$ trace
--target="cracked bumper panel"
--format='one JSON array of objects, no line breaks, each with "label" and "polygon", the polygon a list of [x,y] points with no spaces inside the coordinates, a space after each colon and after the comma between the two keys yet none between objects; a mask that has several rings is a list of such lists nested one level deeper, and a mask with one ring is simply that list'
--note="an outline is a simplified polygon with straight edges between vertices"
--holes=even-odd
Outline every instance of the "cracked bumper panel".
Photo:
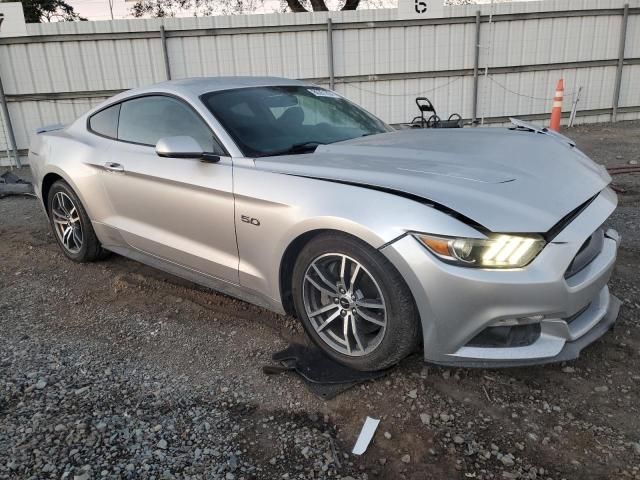
[{"label": "cracked bumper panel", "polygon": [[597,310],[588,315],[585,319],[590,328],[583,335],[573,339],[574,335],[571,328],[563,321],[541,321],[541,333],[538,339],[530,345],[525,347],[505,348],[491,348],[463,347],[454,354],[441,361],[433,360],[434,363],[451,366],[482,367],[512,367],[561,362],[576,359],[582,350],[597,340],[613,327],[617,319],[621,302],[614,296],[609,294],[606,286],[599,296],[606,299],[604,305],[600,305]]},{"label": "cracked bumper panel", "polygon": [[[550,243],[527,268],[504,271],[463,268],[446,264],[433,257],[413,236],[407,236],[382,250],[404,276],[413,294],[420,312],[423,330],[425,360],[438,364],[468,366],[511,366],[548,363],[576,358],[580,350],[604,334],[615,323],[620,302],[609,293],[607,285],[614,267],[619,239],[616,231],[607,232],[600,253],[578,273],[567,279],[565,273],[586,239],[606,220],[615,207],[615,198],[607,194],[601,196],[559,235],[554,243]],[[489,347],[479,346],[472,340],[487,328],[508,324],[527,317],[526,323],[535,322],[540,324],[540,332],[529,344],[521,346]]]}]

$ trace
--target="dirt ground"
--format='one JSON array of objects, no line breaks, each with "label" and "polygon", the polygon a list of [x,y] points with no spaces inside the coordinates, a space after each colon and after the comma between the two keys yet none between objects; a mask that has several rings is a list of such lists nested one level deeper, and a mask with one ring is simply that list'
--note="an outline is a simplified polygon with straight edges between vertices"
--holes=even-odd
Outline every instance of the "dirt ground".
[{"label": "dirt ground", "polygon": [[[620,231],[623,241],[610,290],[624,302],[616,328],[583,352],[576,362],[540,367],[496,370],[443,368],[425,364],[417,353],[385,377],[350,390],[330,401],[319,400],[293,375],[266,376],[261,372],[273,353],[292,340],[305,341],[297,321],[230,298],[115,255],[95,264],[73,264],[60,253],[35,198],[9,197],[0,200],[0,430],[15,432],[0,438],[0,478],[189,478],[313,478],[456,479],[461,478],[640,479],[640,174],[614,176],[621,204],[609,223]],[[64,435],[66,418],[80,410],[96,423],[100,439],[120,434],[117,425],[106,422],[101,432],[97,417],[118,403],[119,381],[136,391],[137,409],[162,410],[162,422],[173,422],[181,413],[183,399],[189,398],[191,409],[224,413],[225,436],[188,437],[176,419],[175,441],[182,439],[180,454],[196,460],[166,464],[164,471],[151,475],[133,449],[108,448],[98,455],[93,449],[77,446],[71,434]],[[618,165],[640,160],[640,121],[581,127],[566,131],[591,158],[605,165]],[[359,457],[349,454],[366,416],[382,419],[368,452]],[[223,449],[228,440],[235,453],[207,464],[208,471],[197,469],[199,444],[216,443]],[[43,415],[50,426],[21,427],[33,415]],[[102,394],[83,397],[72,390],[95,386]],[[111,371],[130,372],[111,381]],[[165,443],[160,453],[173,454]],[[160,409],[165,394],[169,408]],[[235,468],[230,455],[241,460]]]}]

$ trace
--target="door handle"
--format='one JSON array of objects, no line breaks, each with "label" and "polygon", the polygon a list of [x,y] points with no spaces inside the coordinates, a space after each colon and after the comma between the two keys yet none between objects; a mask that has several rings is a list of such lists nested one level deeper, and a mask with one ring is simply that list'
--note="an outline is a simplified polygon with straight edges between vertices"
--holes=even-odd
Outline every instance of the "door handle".
[{"label": "door handle", "polygon": [[118,172],[124,172],[124,166],[118,163],[112,162],[106,162],[104,165],[105,169],[108,170]]}]

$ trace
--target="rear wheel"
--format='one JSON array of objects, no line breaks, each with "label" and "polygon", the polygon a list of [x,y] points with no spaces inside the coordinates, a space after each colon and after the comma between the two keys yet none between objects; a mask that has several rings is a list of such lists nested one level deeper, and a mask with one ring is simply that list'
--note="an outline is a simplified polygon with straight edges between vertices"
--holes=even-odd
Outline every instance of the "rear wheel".
[{"label": "rear wheel", "polygon": [[339,362],[357,370],[378,370],[393,365],[415,350],[419,340],[419,328],[418,317],[411,293],[399,273],[381,253],[355,238],[338,234],[327,234],[316,237],[303,248],[294,267],[292,291],[297,313],[310,337],[324,352]]},{"label": "rear wheel", "polygon": [[64,180],[58,180],[50,188],[47,201],[50,224],[55,235],[56,240],[65,255],[76,262],[90,262],[104,257],[107,253],[101,246],[96,236],[88,216],[81,202],[70,186]]}]

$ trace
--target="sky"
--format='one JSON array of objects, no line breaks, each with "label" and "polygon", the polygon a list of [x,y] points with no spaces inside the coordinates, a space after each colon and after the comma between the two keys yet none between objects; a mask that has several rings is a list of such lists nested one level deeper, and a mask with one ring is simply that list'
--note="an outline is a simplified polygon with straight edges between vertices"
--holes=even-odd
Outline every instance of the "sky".
[{"label": "sky", "polygon": [[[75,11],[82,16],[91,20],[110,20],[111,17],[108,0],[66,0],[69,4],[73,6]],[[113,15],[114,19],[132,18],[130,11],[136,0],[113,0]],[[255,13],[269,13],[279,11],[280,5],[280,0],[264,0],[264,6]],[[395,7],[397,4],[397,0],[384,0],[378,3],[385,3],[390,7]],[[330,5],[334,0],[328,0],[326,4]],[[185,12],[183,16],[190,16],[189,12]]]},{"label": "sky", "polygon": [[[84,17],[90,20],[111,20],[111,16],[108,0],[66,0],[69,4],[73,6],[75,11]],[[134,18],[131,14],[131,9],[137,0],[113,0],[113,19],[119,19]],[[263,0],[264,6],[256,11],[256,13],[269,13],[279,11],[280,5],[280,0]],[[380,5],[386,7],[393,7],[397,6],[397,0],[372,0],[376,5]],[[337,3],[339,0],[326,0],[327,5],[331,8],[333,3]],[[476,3],[490,3],[492,0],[476,0]],[[184,12],[181,16],[191,16],[190,12]],[[523,2],[529,0],[519,0]]]}]

